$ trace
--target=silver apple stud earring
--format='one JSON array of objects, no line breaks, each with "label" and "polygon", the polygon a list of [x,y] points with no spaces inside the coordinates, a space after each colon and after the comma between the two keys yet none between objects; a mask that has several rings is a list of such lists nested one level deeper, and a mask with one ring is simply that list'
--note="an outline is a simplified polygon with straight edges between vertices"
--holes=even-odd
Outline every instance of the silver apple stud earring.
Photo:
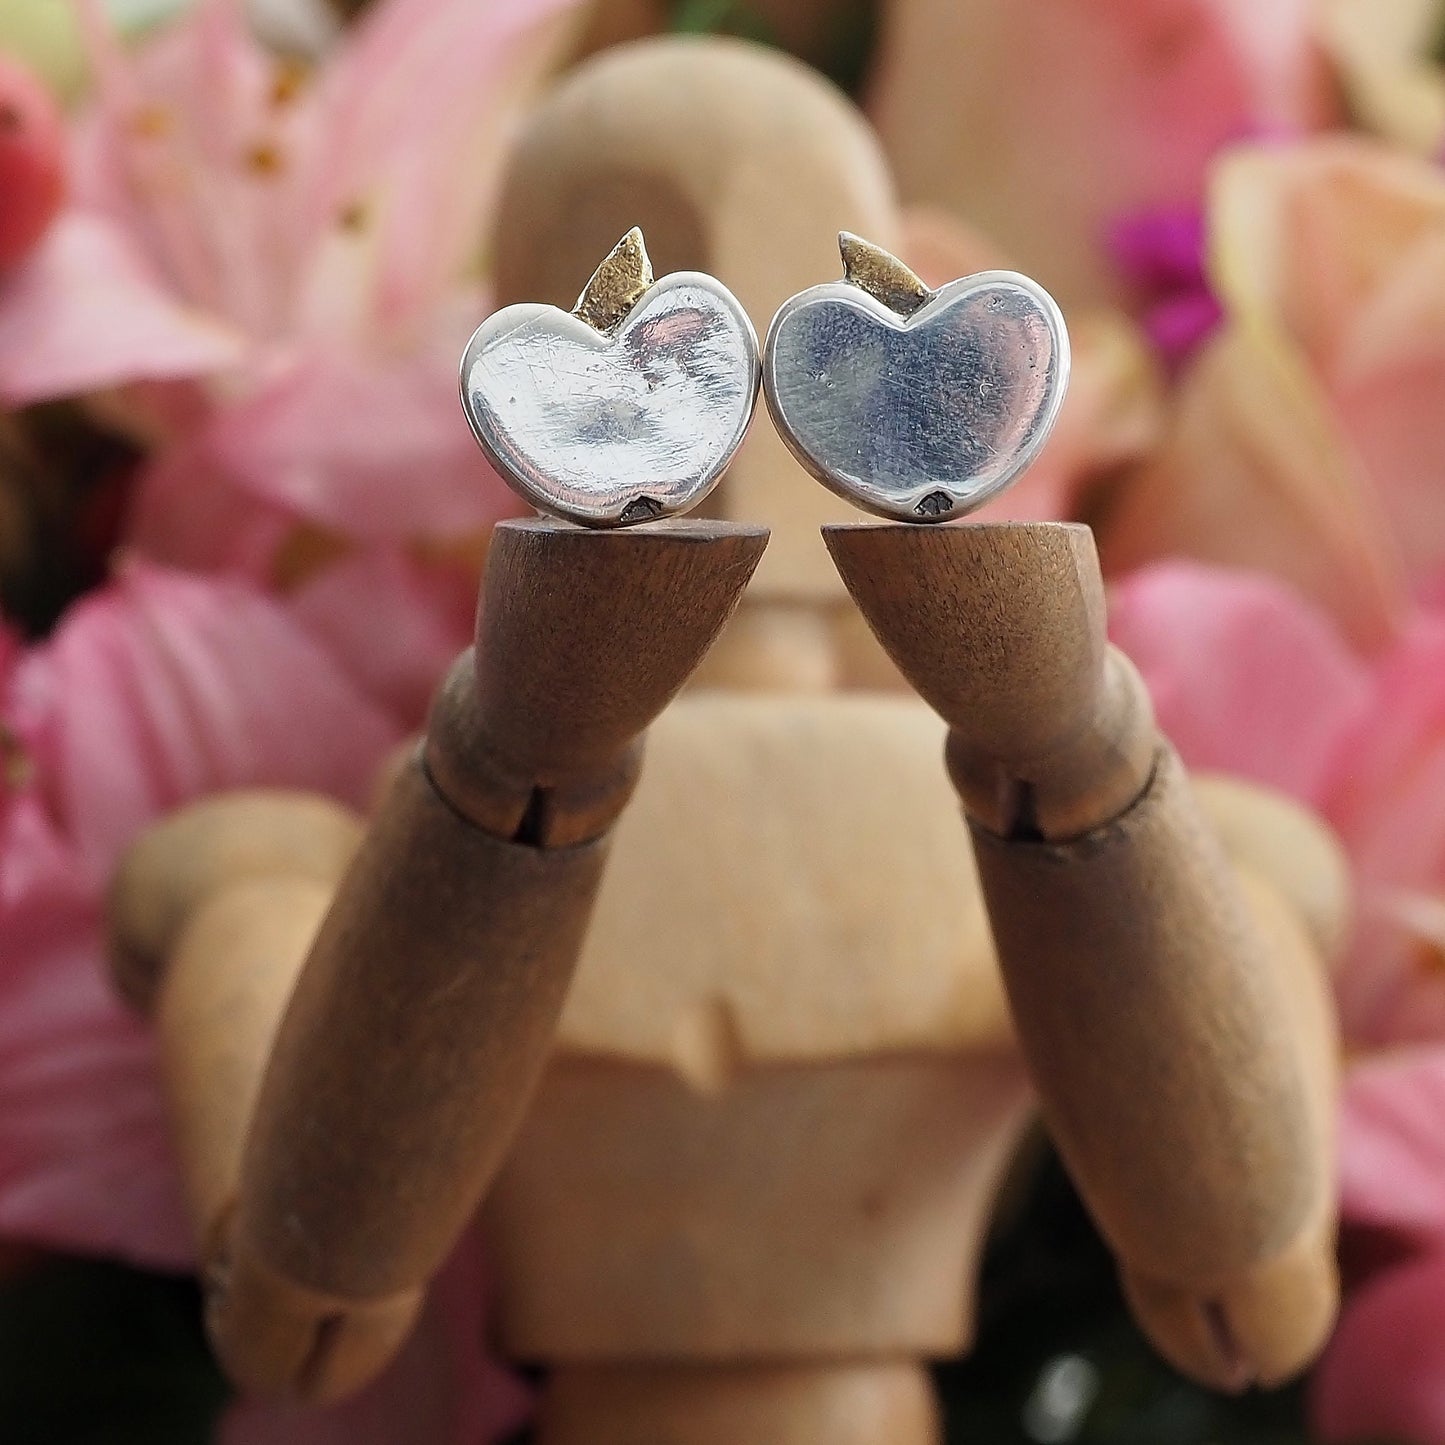
[{"label": "silver apple stud earring", "polygon": [[718,481],[745,436],[754,410],[761,369],[756,334],[742,306],[720,282],[702,273],[678,272],[655,282],[641,231],[634,228],[599,266],[572,312],[530,302],[506,307],[488,318],[471,337],[461,363],[461,401],[478,443],[502,476],[538,510],[591,527],[626,526],[684,512],[700,501]]},{"label": "silver apple stud earring", "polygon": [[823,484],[871,512],[916,523],[945,522],[975,509],[1007,487],[1038,454],[1054,425],[1067,385],[1071,358],[1063,315],[1049,294],[1024,275],[1000,271],[979,273],[932,291],[894,256],[846,231],[839,236],[846,279],[809,288],[784,303],[772,322],[764,349],[763,386],[774,423],[796,457]]}]

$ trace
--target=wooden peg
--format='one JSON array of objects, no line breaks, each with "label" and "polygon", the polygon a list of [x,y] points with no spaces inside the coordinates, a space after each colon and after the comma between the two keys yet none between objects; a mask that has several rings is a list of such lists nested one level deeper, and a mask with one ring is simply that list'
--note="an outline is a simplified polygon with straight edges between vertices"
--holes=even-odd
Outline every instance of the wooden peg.
[{"label": "wooden peg", "polygon": [[246,1145],[237,1202],[211,1273],[208,1321],[217,1351],[234,1380],[253,1391],[326,1398],[352,1389],[376,1370],[400,1340],[424,1286],[467,1221],[517,1127],[541,1068],[601,876],[609,830],[634,785],[638,736],[681,686],[733,609],[767,540],[765,531],[721,522],[675,521],[604,533],[539,519],[502,523],[495,532],[474,652],[437,696],[424,747],[398,778],[336,893],[282,1021]]},{"label": "wooden peg", "polygon": [[[499,304],[531,299],[572,306],[578,280],[629,226],[641,225],[658,275],[687,268],[711,273],[733,290],[762,336],[779,304],[796,291],[838,275],[837,232],[844,228],[892,244],[898,220],[889,178],[871,128],[847,99],[807,67],[761,47],[730,40],[671,37],[618,47],[582,64],[536,112],[514,150],[499,200],[494,290]],[[821,522],[846,516],[846,507],[802,474],[761,408],[748,439],[707,507],[711,515],[767,523],[774,537],[738,622],[748,636],[725,638],[709,668],[709,681],[764,687],[805,675],[825,686],[832,672],[807,656],[832,646],[826,627],[811,635],[792,612],[781,621],[784,638],[771,642],[750,615],[775,603],[841,603],[844,595],[816,535]]]},{"label": "wooden peg", "polygon": [[[922,527],[906,525],[828,528],[825,537],[847,585],[900,670],[949,723],[948,766],[969,821],[986,901],[1018,1031],[1056,1140],[1094,1215],[1133,1278],[1152,1281],[1151,1303],[1168,1293],[1171,1308],[1140,1308],[1142,1320],[1193,1373],[1221,1387],[1279,1378],[1303,1366],[1324,1341],[1336,1291],[1329,1239],[1333,1155],[1326,1121],[1331,1088],[1314,1063],[1323,1048],[1321,1019],[1295,1007],[1279,939],[1263,928],[1197,807],[1177,757],[1155,730],[1146,694],[1133,669],[1107,644],[1097,562],[1088,529],[1047,523]],[[1178,1340],[1187,1317],[1195,1333],[1187,1347]]]}]

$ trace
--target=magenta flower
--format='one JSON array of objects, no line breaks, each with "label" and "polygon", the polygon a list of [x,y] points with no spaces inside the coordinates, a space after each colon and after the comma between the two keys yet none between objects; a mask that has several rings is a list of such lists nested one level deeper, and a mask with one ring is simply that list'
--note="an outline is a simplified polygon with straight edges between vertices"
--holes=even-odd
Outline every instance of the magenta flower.
[{"label": "magenta flower", "polygon": [[1175,374],[1223,319],[1223,310],[1210,285],[1205,266],[1205,225],[1202,210],[1193,206],[1135,213],[1115,224],[1108,242],[1116,264],[1140,298],[1142,325],[1170,372]]}]

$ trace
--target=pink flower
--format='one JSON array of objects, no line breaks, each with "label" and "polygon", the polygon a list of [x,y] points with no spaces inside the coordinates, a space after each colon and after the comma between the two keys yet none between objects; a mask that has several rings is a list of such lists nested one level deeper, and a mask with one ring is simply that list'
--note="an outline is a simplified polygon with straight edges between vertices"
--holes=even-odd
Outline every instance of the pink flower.
[{"label": "pink flower", "polygon": [[1314,0],[1032,0],[897,0],[886,8],[872,107],[907,200],[941,203],[980,227],[1067,303],[1122,298],[1128,293],[1106,252],[1111,228],[1119,218],[1145,211],[1200,205],[1208,164],[1221,145],[1253,135],[1311,130],[1334,116],[1328,78],[1313,43]]},{"label": "pink flower", "polygon": [[1415,1445],[1436,1445],[1445,1440],[1445,1049],[1435,1047],[1359,1063],[1352,1069],[1343,1108],[1343,1210],[1354,1225],[1395,1237],[1397,1260],[1368,1276],[1351,1294],[1338,1330],[1311,1384],[1312,1415],[1321,1438],[1330,1443],[1389,1438]]},{"label": "pink flower", "polygon": [[147,822],[188,799],[219,789],[261,782],[318,789],[359,803],[400,728],[281,607],[240,582],[198,579],[132,562],[109,587],[75,605],[50,640],[21,657],[12,652],[3,710],[11,781],[0,817],[0,1233],[56,1248],[109,1254],[162,1266],[182,1266],[192,1255],[180,1216],[148,1032],[126,1013],[107,982],[100,925],[104,891],[120,851]]},{"label": "pink flower", "polygon": [[1109,566],[1122,572],[1154,556],[1176,553],[1275,571],[1327,608],[1356,645],[1373,649],[1388,640],[1404,615],[1406,592],[1423,595],[1445,571],[1445,446],[1439,420],[1445,405],[1445,178],[1437,168],[1358,138],[1335,137],[1291,145],[1244,147],[1219,165],[1209,204],[1210,280],[1227,320],[1182,378],[1165,447],[1131,482],[1112,513],[1102,541]]},{"label": "pink flower", "polygon": [[[219,535],[242,565],[275,548],[279,519],[303,518],[340,535],[375,542],[477,531],[513,505],[456,419],[456,364],[466,335],[486,308],[478,287],[478,261],[509,118],[556,53],[575,0],[387,0],[373,8],[310,82],[267,56],[251,38],[234,0],[206,0],[134,57],[121,51],[91,5],[86,11],[98,78],[97,106],[77,137],[76,196],[48,245],[0,290],[0,399],[13,405],[143,383],[190,381],[199,395],[179,408],[175,392],[131,391],[130,420],[167,445],[144,479],[132,540],[155,555],[211,564]],[[169,515],[179,503],[192,514],[218,512],[230,525],[183,528]]]},{"label": "pink flower", "polygon": [[1352,1145],[1342,1160],[1342,1206],[1354,1223],[1392,1233],[1418,1246],[1445,1247],[1445,1091],[1445,1049],[1433,1047],[1395,1051],[1354,1064],[1342,1110],[1341,1127]]},{"label": "pink flower", "polygon": [[1336,984],[1347,1038],[1357,1046],[1377,1047],[1411,1041],[1445,1040],[1445,910],[1445,614],[1420,613],[1387,651],[1368,663],[1353,653],[1325,615],[1270,578],[1176,563],[1145,568],[1115,588],[1113,635],[1137,662],[1151,688],[1160,720],[1190,765],[1231,771],[1283,788],[1315,807],[1338,831],[1350,856],[1359,892],[1356,937]]},{"label": "pink flower", "polygon": [[1428,1445],[1445,1443],[1445,967],[1445,613],[1419,613],[1381,655],[1367,662],[1352,651],[1324,613],[1268,577],[1175,563],[1146,568],[1114,589],[1111,630],[1150,683],[1161,723],[1194,766],[1228,769],[1287,789],[1322,811],[1347,847],[1357,883],[1360,922],[1336,981],[1346,1040],[1358,1054],[1348,1072],[1341,1122],[1342,1209],[1348,1242],[1366,1234],[1391,1260],[1348,1293],[1341,1323],[1314,1382],[1312,1404],[1321,1437],[1331,1443],[1388,1438]]},{"label": "pink flower", "polygon": [[1116,584],[1111,593],[1111,635],[1137,665],[1148,684],[1160,724],[1191,767],[1234,773],[1276,787],[1317,808],[1325,805],[1335,777],[1343,740],[1367,713],[1371,699],[1369,670],[1341,641],[1330,622],[1274,580],[1262,575],[1167,563],[1145,568]]},{"label": "pink flower", "polygon": [[1330,1445],[1359,1445],[1363,1442],[1388,1440],[1403,1445],[1440,1445],[1445,1439],[1445,1251],[1438,1251],[1376,1276],[1353,1293],[1311,1387],[1311,1412],[1320,1439]]}]

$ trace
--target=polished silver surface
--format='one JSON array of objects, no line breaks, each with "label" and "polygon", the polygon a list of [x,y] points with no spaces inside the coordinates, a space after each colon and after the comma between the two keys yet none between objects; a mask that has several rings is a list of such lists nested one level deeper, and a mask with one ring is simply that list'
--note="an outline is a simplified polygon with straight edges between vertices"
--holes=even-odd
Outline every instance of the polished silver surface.
[{"label": "polished silver surface", "polygon": [[1037,455],[1052,429],[1065,393],[1070,365],[1068,336],[1062,315],[1050,295],[1028,278],[1011,272],[986,272],[946,285],[905,318],[858,285],[843,281],[819,285],[791,298],[776,314],[765,345],[763,387],[777,428],[802,464],[825,485],[872,512],[915,522],[943,522],[965,514],[1001,493]]},{"label": "polished silver surface", "polygon": [[720,283],[700,273],[679,272],[653,284],[616,327],[605,333],[559,308],[534,304],[513,305],[491,316],[474,334],[462,359],[462,402],[475,435],[491,461],[522,495],[541,511],[592,526],[617,526],[682,512],[699,502],[716,483],[746,434],[756,399],[760,366],[755,331],[739,303]]}]

